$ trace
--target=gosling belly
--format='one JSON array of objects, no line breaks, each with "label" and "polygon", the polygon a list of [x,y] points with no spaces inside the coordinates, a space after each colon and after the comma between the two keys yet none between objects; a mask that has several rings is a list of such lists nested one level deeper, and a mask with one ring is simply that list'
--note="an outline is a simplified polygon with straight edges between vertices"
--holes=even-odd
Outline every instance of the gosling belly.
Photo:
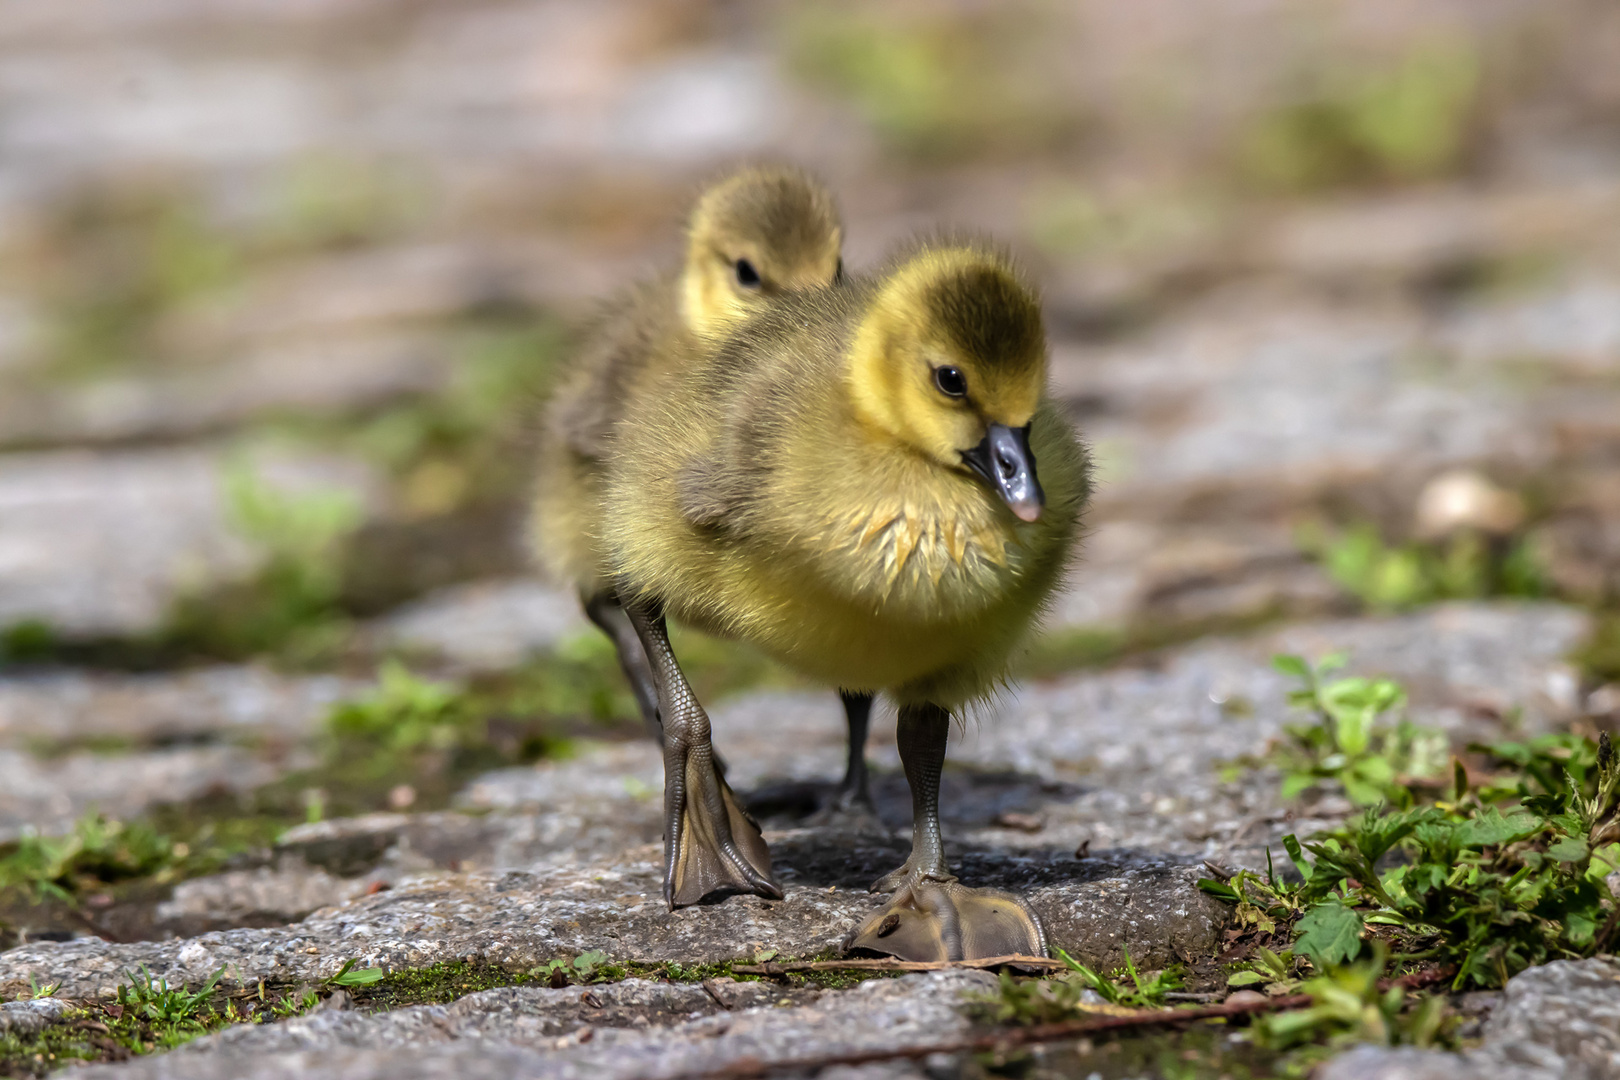
[{"label": "gosling belly", "polygon": [[812,679],[849,690],[894,691],[904,688],[938,689],[946,697],[964,696],[944,689],[961,681],[977,686],[996,676],[1030,619],[1007,606],[993,606],[964,617],[918,618],[915,613],[842,599],[798,582],[791,588],[773,588],[758,578],[737,593],[709,592],[701,605],[675,605],[670,611],[676,618],[717,635],[745,641]]}]

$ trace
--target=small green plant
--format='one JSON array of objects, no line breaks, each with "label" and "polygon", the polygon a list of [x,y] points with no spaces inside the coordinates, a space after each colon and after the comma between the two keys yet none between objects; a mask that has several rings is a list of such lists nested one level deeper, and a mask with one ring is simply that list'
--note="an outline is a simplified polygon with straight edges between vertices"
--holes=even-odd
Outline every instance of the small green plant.
[{"label": "small green plant", "polygon": [[1359,677],[1325,678],[1345,663],[1344,655],[1329,656],[1314,667],[1301,656],[1279,655],[1272,659],[1276,670],[1299,679],[1303,686],[1289,694],[1289,702],[1312,713],[1314,723],[1287,727],[1287,741],[1276,751],[1276,761],[1284,769],[1283,798],[1291,798],[1321,783],[1336,783],[1352,801],[1364,805],[1408,803],[1413,782],[1441,775],[1450,749],[1444,734],[1415,725],[1403,717],[1393,725],[1384,718],[1405,704],[1404,690],[1391,680]]},{"label": "small green plant", "polygon": [[1306,981],[1299,989],[1313,1000],[1307,1009],[1276,1013],[1262,1018],[1255,1028],[1260,1044],[1275,1049],[1287,1049],[1309,1042],[1325,1042],[1330,1048],[1356,1042],[1426,1047],[1435,1044],[1444,1015],[1445,999],[1433,996],[1423,997],[1414,1009],[1405,1009],[1407,994],[1400,986],[1378,987],[1388,959],[1382,943],[1376,943],[1369,958],[1362,963],[1331,966],[1321,975]]},{"label": "small green plant", "polygon": [[25,663],[44,659],[52,655],[58,645],[56,634],[46,622],[36,619],[25,619],[0,630],[0,666],[9,663]]},{"label": "small green plant", "polygon": [[1331,537],[1318,530],[1306,529],[1301,542],[1317,558],[1334,581],[1373,610],[1394,611],[1447,599],[1475,599],[1490,596],[1538,597],[1547,593],[1546,578],[1527,540],[1492,541],[1475,532],[1461,531],[1443,542],[1388,545],[1374,525],[1363,524]]},{"label": "small green plant", "polygon": [[222,478],[229,524],[263,554],[259,569],[242,581],[185,597],[176,605],[164,634],[168,647],[215,656],[240,657],[276,652],[293,659],[313,659],[333,651],[342,640],[349,623],[339,604],[342,587],[342,563],[347,543],[362,518],[359,503],[350,491],[328,488],[292,492],[269,482],[243,460],[228,466]]},{"label": "small green plant", "polygon": [[348,769],[365,776],[386,776],[402,771],[402,761],[420,753],[444,753],[483,743],[483,713],[471,707],[464,688],[457,683],[429,681],[418,677],[396,660],[388,660],[379,668],[377,688],[367,695],[335,705],[326,720],[332,759],[345,761]]},{"label": "small green plant", "polygon": [[1291,949],[1276,953],[1264,946],[1255,946],[1253,959],[1229,975],[1227,984],[1230,989],[1253,988],[1260,987],[1273,994],[1294,993],[1301,984],[1295,954]]},{"label": "small green plant", "polygon": [[1480,77],[1478,59],[1470,49],[1456,44],[1433,44],[1415,48],[1393,66],[1353,70],[1341,65],[1325,65],[1313,71],[1306,88],[1296,101],[1259,117],[1240,140],[1239,161],[1242,173],[1262,187],[1287,191],[1300,191],[1346,185],[1423,180],[1446,174],[1460,166],[1470,145]]},{"label": "small green plant", "polygon": [[[1497,987],[1525,968],[1555,959],[1588,956],[1608,944],[1615,902],[1605,878],[1620,866],[1620,829],[1615,808],[1620,772],[1606,734],[1596,751],[1595,765],[1584,783],[1567,770],[1553,790],[1530,796],[1506,813],[1467,791],[1461,769],[1449,802],[1390,811],[1370,807],[1360,818],[1301,844],[1291,836],[1284,840],[1303,880],[1262,914],[1269,920],[1303,911],[1291,927],[1295,948],[1319,970],[1358,957],[1365,935],[1375,928],[1394,934],[1410,952],[1456,966],[1455,986]],[[1232,882],[1204,881],[1202,889],[1235,903],[1251,903],[1255,882],[1235,875]]]},{"label": "small green plant", "polygon": [[600,950],[591,950],[572,959],[555,958],[531,970],[530,975],[555,987],[572,983],[585,983],[591,981],[609,962],[607,954]]},{"label": "small green plant", "polygon": [[166,979],[152,977],[144,966],[137,971],[129,973],[127,982],[116,989],[116,1001],[126,1012],[150,1025],[158,1033],[161,1044],[165,1046],[177,1045],[219,1024],[220,1016],[210,1005],[215,989],[226,969],[218,968],[203,985],[195,991],[170,987]]},{"label": "small green plant", "polygon": [[1140,972],[1126,949],[1124,966],[1108,978],[1059,949],[1056,954],[1069,970],[1055,978],[1016,979],[1004,971],[1000,976],[997,995],[981,1003],[987,1018],[997,1022],[1048,1023],[1070,1018],[1086,1009],[1086,993],[1092,993],[1108,1006],[1136,1009],[1162,1007],[1167,994],[1183,986],[1182,970],[1176,966],[1145,976]]},{"label": "small green plant", "polygon": [[345,988],[353,988],[371,985],[380,981],[384,976],[384,970],[380,967],[355,968],[358,961],[350,959],[345,961],[338,972],[323,981],[329,986]]},{"label": "small green plant", "polygon": [[1057,956],[1085,987],[1097,993],[1108,1004],[1136,1008],[1160,1007],[1164,1004],[1166,994],[1183,986],[1183,976],[1180,967],[1173,965],[1146,978],[1139,972],[1127,949],[1123,950],[1125,966],[1113,973],[1113,978],[1106,978],[1058,948]]},{"label": "small green plant", "polygon": [[1030,61],[1043,47],[1036,12],[987,8],[976,13],[879,14],[824,4],[797,8],[787,27],[791,65],[800,76],[849,100],[889,147],[903,156],[919,160],[957,159],[996,150],[1011,152],[1051,147],[1069,137],[1079,124],[1073,104],[1063,99]]},{"label": "small green plant", "polygon": [[40,1000],[54,997],[62,986],[61,982],[42,984],[37,982],[31,974],[28,979],[30,990],[30,1000]]},{"label": "small green plant", "polygon": [[0,858],[0,890],[19,889],[36,900],[51,899],[70,904],[85,890],[112,882],[157,875],[171,868],[176,860],[172,840],[140,822],[127,824],[93,812],[79,819],[71,833],[60,837],[29,835],[15,842]]},{"label": "small green plant", "polygon": [[34,282],[44,309],[49,375],[72,378],[99,376],[126,364],[147,363],[163,358],[157,323],[165,313],[240,279],[242,255],[238,242],[198,212],[207,203],[193,192],[154,185],[122,184],[92,187],[74,193],[47,212],[33,240],[40,270]]}]

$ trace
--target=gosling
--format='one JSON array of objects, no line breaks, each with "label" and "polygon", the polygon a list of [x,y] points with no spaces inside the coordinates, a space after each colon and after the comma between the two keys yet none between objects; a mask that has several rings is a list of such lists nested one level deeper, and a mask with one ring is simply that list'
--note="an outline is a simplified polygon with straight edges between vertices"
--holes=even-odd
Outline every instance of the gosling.
[{"label": "gosling", "polygon": [[[657,700],[645,654],[618,603],[598,543],[604,462],[610,453],[626,387],[647,366],[675,362],[702,341],[717,341],[772,298],[791,290],[826,287],[842,276],[840,219],[832,196],[814,179],[794,168],[768,166],[743,169],[705,189],[689,217],[686,257],[680,270],[626,291],[609,304],[590,329],[569,377],[559,387],[545,416],[529,532],[532,554],[554,579],[573,586],[587,615],[612,641],[650,733],[658,739]],[[840,809],[872,808],[864,753],[872,701],[870,694],[844,694],[849,734],[848,764],[834,801]]]},{"label": "gosling", "polygon": [[628,385],[605,490],[603,548],[626,613],[649,661],[663,727],[665,764],[665,898],[672,908],[735,891],[779,897],[767,849],[715,767],[708,719],[681,672],[666,635],[666,617],[755,645],[790,667],[851,693],[889,693],[899,704],[898,746],[913,799],[913,846],[906,863],[872,885],[895,896],[846,943],[919,960],[1045,953],[1045,935],[1037,917],[1018,896],[962,886],[945,864],[937,797],[953,710],[988,697],[1005,678],[1010,656],[1030,631],[1066,569],[1089,488],[1087,461],[1077,438],[1045,392],[1047,351],[1038,300],[1003,254],[980,244],[924,243],[878,277],[780,297],[717,346],[679,363],[646,368]]}]

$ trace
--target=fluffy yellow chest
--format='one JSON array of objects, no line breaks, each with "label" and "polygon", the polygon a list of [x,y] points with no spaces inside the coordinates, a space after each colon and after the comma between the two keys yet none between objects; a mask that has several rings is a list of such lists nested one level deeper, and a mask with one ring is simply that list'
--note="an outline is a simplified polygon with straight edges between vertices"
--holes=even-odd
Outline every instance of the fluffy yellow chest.
[{"label": "fluffy yellow chest", "polygon": [[826,515],[819,545],[827,557],[821,560],[832,578],[848,586],[854,594],[881,607],[894,607],[926,617],[946,617],[980,606],[993,597],[1009,568],[1009,544],[1017,545],[1015,535],[992,515],[962,511],[924,502],[896,500],[872,507]]}]

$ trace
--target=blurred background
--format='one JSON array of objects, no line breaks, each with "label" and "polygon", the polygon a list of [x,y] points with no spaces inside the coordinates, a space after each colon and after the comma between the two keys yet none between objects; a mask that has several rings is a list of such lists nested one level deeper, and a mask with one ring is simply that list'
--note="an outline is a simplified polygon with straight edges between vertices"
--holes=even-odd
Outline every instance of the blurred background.
[{"label": "blurred background", "polygon": [[[535,758],[577,730],[634,732],[633,712],[604,646],[582,632],[571,599],[529,579],[520,540],[532,418],[592,302],[677,257],[682,214],[700,183],[742,159],[787,159],[819,173],[842,200],[850,265],[863,269],[910,232],[946,222],[991,233],[1012,246],[1044,289],[1056,392],[1096,451],[1100,480],[1084,562],[1025,669],[1035,677],[1171,641],[1311,613],[1397,610],[1457,596],[1557,596],[1593,610],[1601,627],[1580,677],[1548,690],[1570,714],[1620,718],[1620,169],[1620,8],[1607,0],[1032,0],[790,4],[683,0],[95,0],[50,4],[0,2],[0,664],[0,840],[72,829],[89,807],[129,817],[180,799],[163,836],[223,835],[341,811],[442,806],[475,769]],[[694,641],[685,646],[714,691],[786,678],[755,658]]]}]

